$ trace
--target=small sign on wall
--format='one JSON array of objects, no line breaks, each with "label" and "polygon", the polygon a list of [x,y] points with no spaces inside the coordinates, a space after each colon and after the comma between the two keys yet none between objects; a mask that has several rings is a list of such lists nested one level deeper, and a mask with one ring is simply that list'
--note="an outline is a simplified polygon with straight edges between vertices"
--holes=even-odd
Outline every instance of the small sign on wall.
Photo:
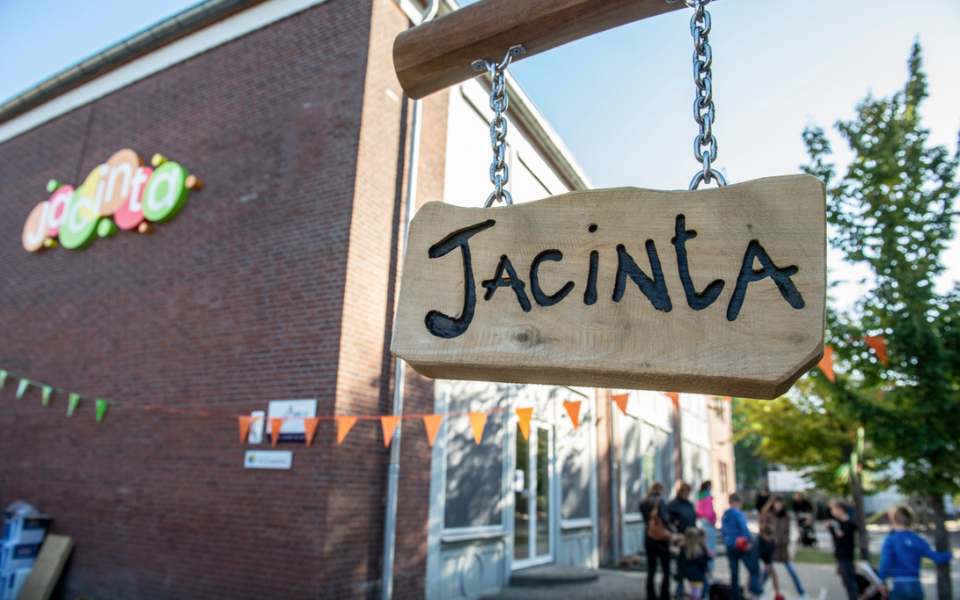
[{"label": "small sign on wall", "polygon": [[275,451],[255,450],[245,452],[244,464],[245,468],[252,469],[292,469],[292,451]]},{"label": "small sign on wall", "polygon": [[[269,401],[267,419],[285,419],[280,430],[279,442],[285,442],[302,443],[306,441],[306,433],[302,419],[316,417],[317,399],[306,399],[302,400],[283,400]],[[272,441],[269,431],[266,436],[268,441]]]},{"label": "small sign on wall", "polygon": [[79,249],[87,246],[97,237],[113,237],[119,229],[134,230],[144,233],[152,231],[152,224],[171,220],[179,213],[187,199],[188,191],[200,189],[200,181],[180,165],[156,153],[151,162],[153,168],[145,166],[140,156],[132,149],[122,149],[111,156],[106,162],[95,167],[77,189],[52,179],[47,186],[49,199],[38,203],[29,214],[22,233],[22,244],[27,251],[34,252],[60,245],[68,249]]}]

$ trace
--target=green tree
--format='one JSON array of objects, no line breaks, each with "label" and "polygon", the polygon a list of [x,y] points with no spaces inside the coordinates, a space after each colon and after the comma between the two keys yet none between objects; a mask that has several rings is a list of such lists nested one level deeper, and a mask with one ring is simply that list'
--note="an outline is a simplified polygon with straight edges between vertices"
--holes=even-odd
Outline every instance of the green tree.
[{"label": "green tree", "polygon": [[737,488],[748,489],[759,489],[765,482],[770,465],[765,459],[760,448],[763,443],[763,433],[752,426],[746,406],[751,401],[733,397],[731,425],[733,436],[737,483]]},{"label": "green tree", "polygon": [[[919,106],[928,95],[919,42],[914,45],[908,64],[909,77],[904,89],[887,99],[868,97],[859,105],[855,119],[835,124],[855,155],[842,177],[827,160],[832,151],[822,128],[807,129],[803,135],[812,163],[804,169],[826,181],[828,192],[827,220],[836,229],[831,244],[842,251],[849,261],[869,265],[873,275],[872,288],[854,308],[865,334],[885,336],[889,343],[890,363],[884,366],[875,356],[842,348],[851,368],[866,385],[883,387],[887,393],[873,402],[852,401],[849,407],[867,426],[875,443],[903,461],[904,474],[897,484],[903,491],[931,499],[935,512],[937,549],[949,550],[942,497],[960,492],[960,329],[960,289],[938,295],[933,280],[945,270],[940,256],[953,235],[954,201],[959,193],[956,177],[958,158],[942,146],[928,146],[929,131],[921,127]],[[938,569],[939,598],[952,599],[949,566]]]},{"label": "green tree", "polygon": [[[843,418],[834,406],[836,401],[829,396],[823,397],[817,390],[818,383],[812,377],[799,381],[792,394],[768,402],[748,401],[742,402],[741,409],[748,426],[740,432],[740,436],[754,435],[759,440],[755,453],[768,462],[806,473],[806,477],[817,489],[828,493],[845,496],[851,493],[850,461],[856,447],[859,423]],[[867,474],[863,479],[868,493],[878,490],[884,482],[872,473],[885,464],[875,458],[872,446],[866,445],[863,457],[857,457],[856,461]]]},{"label": "green tree", "polygon": [[[863,560],[870,560],[863,500],[864,492],[878,491],[888,483],[876,474],[888,466],[889,457],[872,444],[866,444],[864,427],[859,415],[859,407],[874,403],[881,391],[868,386],[856,372],[846,368],[850,361],[838,357],[839,371],[832,382],[821,370],[815,370],[798,382],[788,395],[769,402],[741,401],[740,410],[745,425],[734,432],[736,441],[751,438],[756,439],[755,453],[767,461],[805,472],[809,481],[819,490],[853,498],[860,535],[860,554]],[[843,356],[862,350],[862,341],[848,342],[862,337],[857,327],[828,309],[827,320],[827,345],[844,348]]]}]

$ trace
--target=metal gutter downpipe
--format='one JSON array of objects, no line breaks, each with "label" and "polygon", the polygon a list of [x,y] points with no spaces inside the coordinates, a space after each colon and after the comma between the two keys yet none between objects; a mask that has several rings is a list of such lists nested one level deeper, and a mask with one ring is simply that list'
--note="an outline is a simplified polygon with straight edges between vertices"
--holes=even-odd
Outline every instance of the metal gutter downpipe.
[{"label": "metal gutter downpipe", "polygon": [[[388,468],[387,496],[385,508],[381,587],[381,600],[392,600],[398,494],[399,487],[400,451],[402,424],[401,420],[394,433],[390,448],[390,460]],[[401,273],[411,221],[415,212],[418,180],[422,107],[422,100],[414,100],[413,109],[411,139],[411,149],[406,200],[403,251],[398,259]],[[403,404],[405,363],[400,357],[395,359],[394,380],[393,416],[403,416]],[[428,22],[434,18],[439,8],[438,0],[431,0],[423,14],[421,24]],[[396,322],[394,322],[394,334],[396,329]]]}]

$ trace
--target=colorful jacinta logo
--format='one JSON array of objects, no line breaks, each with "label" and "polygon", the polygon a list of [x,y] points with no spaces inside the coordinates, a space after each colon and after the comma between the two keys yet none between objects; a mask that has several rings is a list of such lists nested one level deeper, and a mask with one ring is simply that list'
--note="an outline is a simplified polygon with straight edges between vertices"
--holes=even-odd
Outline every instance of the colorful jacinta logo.
[{"label": "colorful jacinta logo", "polygon": [[112,237],[118,229],[135,230],[144,233],[151,231],[151,223],[169,221],[175,217],[186,201],[189,189],[199,189],[200,181],[180,165],[157,154],[151,160],[152,168],[144,165],[139,155],[131,149],[123,149],[113,154],[108,161],[94,168],[78,189],[52,181],[48,183],[47,191],[52,193],[49,199],[38,204],[31,212],[23,229],[22,242],[25,249],[33,252],[60,244],[69,249],[80,249],[91,243],[95,234],[101,237]]}]

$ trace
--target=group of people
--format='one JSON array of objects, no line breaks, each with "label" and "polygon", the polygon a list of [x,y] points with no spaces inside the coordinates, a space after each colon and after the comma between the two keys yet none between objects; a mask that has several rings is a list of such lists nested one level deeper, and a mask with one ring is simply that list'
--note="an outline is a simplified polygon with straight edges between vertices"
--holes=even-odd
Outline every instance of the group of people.
[{"label": "group of people", "polygon": [[[711,498],[709,511],[711,516],[705,519],[713,531],[712,544],[707,530],[695,527],[701,502],[695,508],[689,497],[692,487],[683,481],[679,484],[674,498],[668,504],[664,497],[664,485],[653,481],[640,505],[640,511],[646,524],[644,544],[647,558],[648,574],[646,585],[648,600],[669,600],[671,547],[680,547],[678,558],[677,597],[682,597],[684,578],[691,582],[691,599],[696,600],[706,594],[716,548],[716,531],[714,527],[716,521]],[[659,597],[654,592],[654,579],[658,564],[663,573]],[[701,487],[701,491],[705,489],[709,498],[710,481],[706,481]]]},{"label": "group of people", "polygon": [[[855,555],[857,527],[852,517],[852,507],[841,501],[832,501],[829,506],[831,519],[827,524],[833,538],[838,570],[848,595],[848,600],[861,600],[867,598],[886,598],[890,600],[923,600],[924,595],[919,577],[922,558],[927,558],[939,565],[946,565],[952,558],[951,552],[935,552],[927,541],[912,531],[915,516],[913,511],[908,505],[894,506],[886,515],[893,531],[885,540],[881,553],[879,568],[875,575],[866,563],[859,567],[855,564]],[[885,583],[887,579],[892,579],[893,587],[889,590]],[[858,579],[867,584],[863,587]]]},{"label": "group of people", "polygon": [[[691,487],[681,481],[675,496],[668,504],[664,498],[664,486],[658,482],[652,483],[639,508],[648,527],[645,537],[648,571],[646,586],[648,600],[668,600],[672,553],[677,557],[676,584],[676,598],[683,598],[683,580],[690,583],[690,599],[696,600],[708,594],[717,548],[717,516],[714,508],[710,481],[703,481],[695,507],[689,498]],[[806,593],[790,561],[788,548],[790,527],[789,517],[783,499],[775,497],[765,505],[760,517],[761,532],[756,541],[756,548],[742,509],[742,498],[736,493],[729,497],[730,508],[723,514],[721,521],[722,540],[730,563],[731,577],[730,592],[732,600],[740,600],[739,565],[742,561],[750,573],[749,590],[758,596],[767,577],[772,578],[778,596],[779,588],[773,562],[785,563],[800,596]],[[654,578],[658,567],[663,571],[659,596],[655,594]],[[765,569],[762,580],[758,561],[763,561]]]},{"label": "group of people", "polygon": [[[647,600],[670,600],[671,557],[675,557],[676,599],[684,598],[684,581],[689,582],[689,599],[696,600],[708,597],[717,549],[717,516],[714,509],[710,481],[703,481],[695,504],[690,500],[691,486],[683,481],[679,484],[674,498],[667,502],[664,496],[665,487],[659,482],[652,483],[639,507],[647,528],[644,541],[648,570],[646,585]],[[750,594],[759,597],[767,580],[771,580],[777,600],[782,600],[775,564],[782,563],[791,577],[799,597],[807,596],[790,558],[790,519],[784,499],[777,495],[770,496],[760,505],[759,534],[754,537],[749,530],[741,496],[735,493],[729,496],[729,507],[721,518],[721,540],[726,549],[731,575],[729,591],[731,600],[741,600],[739,569],[741,561],[749,573],[748,589]],[[874,592],[890,600],[922,600],[923,594],[919,581],[920,558],[927,557],[940,566],[951,560],[950,552],[934,552],[925,540],[911,531],[914,516],[908,505],[892,508],[888,515],[893,531],[884,544],[878,573],[875,577]],[[837,500],[830,504],[831,520],[828,525],[834,541],[838,570],[850,600],[863,599],[854,560],[856,528],[848,505]],[[655,576],[659,566],[662,573],[659,595],[655,593]],[[883,583],[891,577],[894,584],[891,591]]]}]

